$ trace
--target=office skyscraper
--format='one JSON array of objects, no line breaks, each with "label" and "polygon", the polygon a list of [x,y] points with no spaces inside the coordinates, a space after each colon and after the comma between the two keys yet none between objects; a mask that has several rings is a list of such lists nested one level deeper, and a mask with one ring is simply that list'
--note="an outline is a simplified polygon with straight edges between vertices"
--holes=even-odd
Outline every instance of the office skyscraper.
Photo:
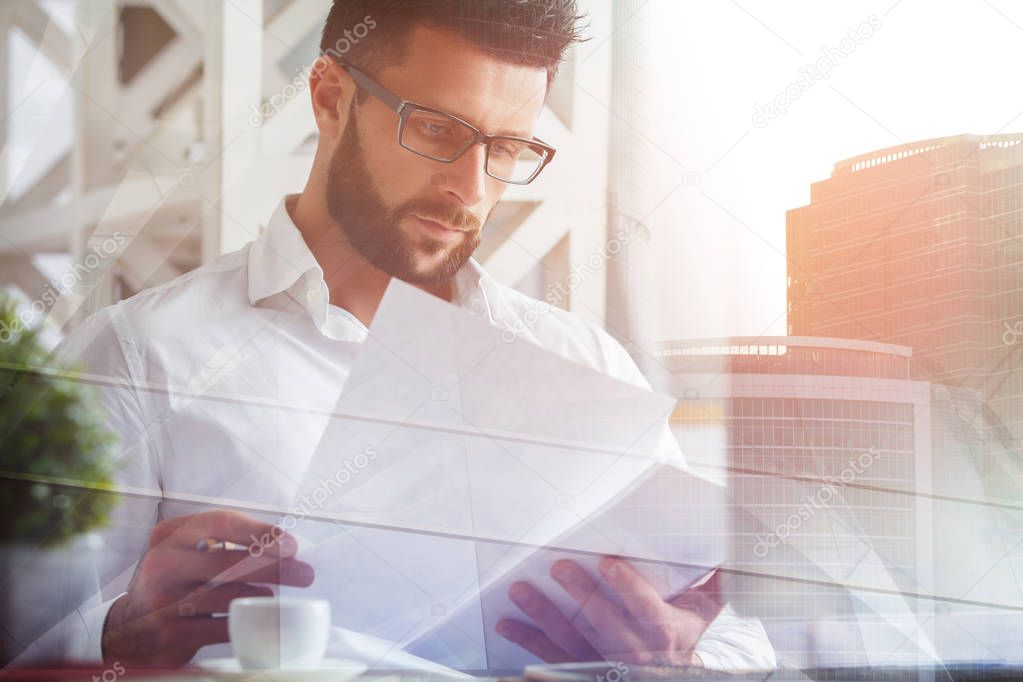
[{"label": "office skyscraper", "polygon": [[911,143],[872,152],[836,163],[831,178],[812,184],[810,204],[787,212],[789,334],[863,339],[912,347],[912,377],[979,392],[990,438],[1007,451],[1019,453],[1023,437],[1023,265],[1023,134],[989,136],[961,135]]}]

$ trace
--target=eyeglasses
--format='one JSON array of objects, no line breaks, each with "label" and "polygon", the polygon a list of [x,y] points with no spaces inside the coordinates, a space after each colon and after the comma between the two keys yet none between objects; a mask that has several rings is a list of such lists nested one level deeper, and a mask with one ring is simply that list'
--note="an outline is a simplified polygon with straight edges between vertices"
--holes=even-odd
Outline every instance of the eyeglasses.
[{"label": "eyeglasses", "polygon": [[487,135],[469,123],[453,115],[404,100],[375,81],[365,73],[348,63],[337,61],[352,77],[356,84],[399,114],[398,142],[404,148],[426,158],[447,163],[454,162],[476,144],[485,145],[485,172],[490,176],[507,183],[523,185],[532,182],[553,158],[556,149],[536,138],[528,139],[513,136]]}]

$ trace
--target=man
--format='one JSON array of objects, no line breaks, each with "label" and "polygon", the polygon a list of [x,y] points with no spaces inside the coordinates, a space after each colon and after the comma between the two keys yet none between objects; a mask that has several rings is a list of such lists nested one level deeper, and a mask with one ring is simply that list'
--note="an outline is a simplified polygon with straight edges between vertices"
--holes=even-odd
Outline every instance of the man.
[{"label": "man", "polygon": [[[97,313],[65,342],[60,353],[85,362],[88,372],[114,379],[102,394],[112,423],[121,436],[120,481],[141,493],[124,497],[107,547],[110,600],[81,614],[89,632],[72,655],[130,664],[183,665],[204,646],[228,641],[223,614],[234,597],[271,594],[267,584],[307,587],[317,578],[288,533],[259,553],[196,551],[196,544],[214,538],[245,544],[274,530],[269,523],[230,509],[196,511],[203,500],[230,499],[285,508],[323,426],[322,413],[334,405],[391,277],[398,278],[504,328],[522,317],[536,302],[492,280],[472,258],[484,224],[509,183],[531,182],[553,158],[554,149],[533,137],[535,125],[564,49],[577,39],[575,0],[334,0],[308,86],[320,140],[304,191],[283,198],[261,239],[185,275]],[[552,566],[552,575],[581,605],[580,615],[572,621],[527,582],[512,585],[511,595],[524,617],[499,622],[497,632],[547,661],[612,659],[747,668],[773,667],[773,653],[759,624],[720,610],[715,581],[666,603],[626,561],[606,558],[597,577],[566,561]],[[558,309],[525,330],[528,341],[635,385],[647,384],[624,350],[603,332]],[[361,22],[369,28],[358,41],[346,40],[344,32]],[[616,607],[603,590],[617,591],[627,608]]]}]

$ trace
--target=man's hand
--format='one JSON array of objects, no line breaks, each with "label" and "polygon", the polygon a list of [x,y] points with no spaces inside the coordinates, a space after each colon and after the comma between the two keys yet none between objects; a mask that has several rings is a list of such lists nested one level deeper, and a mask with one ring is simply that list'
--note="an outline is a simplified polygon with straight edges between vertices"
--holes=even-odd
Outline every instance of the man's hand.
[{"label": "man's hand", "polygon": [[[604,581],[598,581],[572,561],[559,561],[552,566],[551,576],[568,592],[579,607],[575,614],[565,615],[542,593],[523,581],[515,583],[509,588],[509,596],[535,625],[504,618],[495,627],[499,634],[550,663],[605,660],[651,665],[701,665],[694,651],[697,641],[722,608],[717,573],[703,584],[667,602],[627,561],[605,556],[599,567]],[[608,595],[608,591],[616,595],[623,606],[619,606]]]},{"label": "man's hand", "polygon": [[[298,548],[296,540],[281,529],[234,511],[213,511],[173,518],[160,523],[153,529],[149,545],[126,594],[115,602],[107,616],[102,637],[103,660],[145,666],[178,667],[188,662],[202,646],[228,641],[226,618],[214,618],[211,614],[227,612],[230,601],[240,597],[273,595],[271,588],[250,583],[278,584],[305,587],[312,583],[314,576],[311,566],[292,558]],[[250,547],[258,542],[252,551],[200,552],[195,544],[204,537],[226,540]],[[263,543],[259,538],[273,538],[273,543]]]}]

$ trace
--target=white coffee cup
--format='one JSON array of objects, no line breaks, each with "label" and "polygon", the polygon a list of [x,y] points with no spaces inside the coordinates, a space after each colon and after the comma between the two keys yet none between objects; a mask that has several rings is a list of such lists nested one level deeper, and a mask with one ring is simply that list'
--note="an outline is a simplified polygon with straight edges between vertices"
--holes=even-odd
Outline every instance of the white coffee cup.
[{"label": "white coffee cup", "polygon": [[298,597],[251,597],[236,599],[230,602],[228,627],[230,640],[236,657],[243,668],[253,670],[288,669],[314,669],[323,659],[329,638],[331,626],[330,604],[327,600]]}]

